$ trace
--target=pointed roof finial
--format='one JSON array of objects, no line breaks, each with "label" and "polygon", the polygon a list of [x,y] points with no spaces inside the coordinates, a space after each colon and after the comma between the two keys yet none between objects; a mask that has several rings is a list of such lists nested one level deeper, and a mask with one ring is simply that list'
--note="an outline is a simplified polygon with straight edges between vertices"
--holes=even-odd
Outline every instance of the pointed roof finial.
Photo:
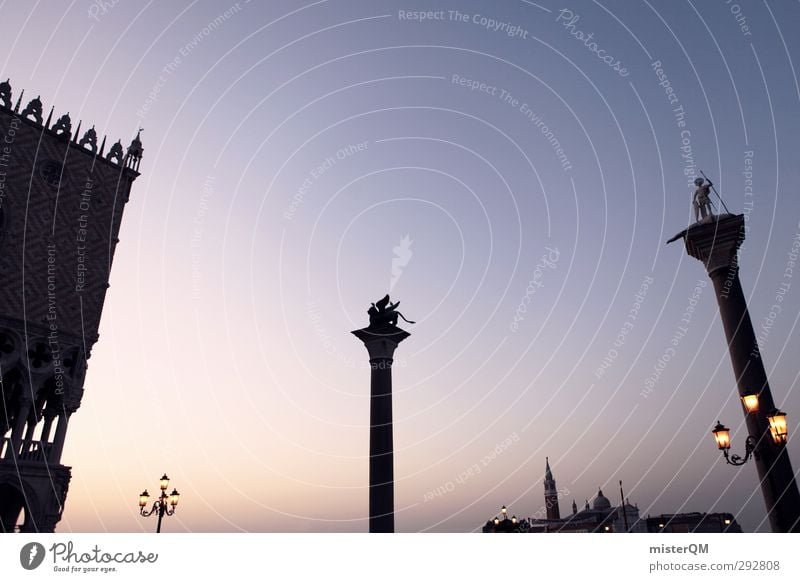
[{"label": "pointed roof finial", "polygon": [[101,156],[104,154],[104,150],[106,142],[106,136],[104,136],[102,142],[99,153],[100,157]]},{"label": "pointed roof finial", "polygon": [[52,120],[52,116],[54,111],[54,106],[51,106],[51,110],[49,114],[45,125],[45,129],[49,129]]},{"label": "pointed roof finial", "polygon": [[19,111],[20,106],[22,98],[24,94],[24,88],[21,92],[16,104],[15,109],[14,108],[15,113],[18,113]]}]

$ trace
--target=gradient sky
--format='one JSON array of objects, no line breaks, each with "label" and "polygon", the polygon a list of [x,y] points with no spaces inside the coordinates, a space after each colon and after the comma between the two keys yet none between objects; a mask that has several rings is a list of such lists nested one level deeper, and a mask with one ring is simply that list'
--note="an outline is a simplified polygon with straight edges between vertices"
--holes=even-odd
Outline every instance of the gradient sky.
[{"label": "gradient sky", "polygon": [[[789,252],[800,231],[800,138],[797,3],[646,1],[449,2],[329,1],[308,2],[26,2],[0,1],[0,74],[20,90],[126,143],[143,126],[144,159],[124,217],[98,342],[92,353],[82,406],[72,420],[63,459],[74,471],[60,531],[148,531],[155,525],[137,516],[137,494],[166,471],[183,495],[177,515],[164,525],[165,531],[366,531],[369,373],[365,348],[348,332],[367,324],[366,307],[389,290],[416,324],[396,355],[394,378],[397,531],[473,531],[505,504],[519,517],[542,509],[544,461],[548,455],[562,495],[562,514],[602,488],[616,505],[619,478],[643,514],[688,511],[733,511],[746,531],[769,529],[753,463],[738,470],[724,464],[709,432],[718,419],[732,427],[733,449],[742,453],[746,431],[713,291],[702,265],[665,241],[691,221],[689,174],[702,168],[716,183],[731,212],[749,211],[750,230],[741,254],[742,280],[776,400],[797,435],[800,413],[798,376],[800,280],[783,279]],[[690,323],[648,394],[645,385],[690,310]],[[780,313],[762,327],[784,281],[791,283]],[[444,20],[413,21],[400,12],[441,10]],[[391,262],[406,235],[410,242],[395,278]],[[678,102],[671,104],[654,65],[659,61]],[[616,71],[591,50],[591,43],[620,63]],[[753,196],[745,196],[745,170],[752,170]],[[800,453],[796,437],[788,446],[798,468]],[[593,34],[588,44],[570,33]],[[609,367],[597,371],[612,349]]]}]

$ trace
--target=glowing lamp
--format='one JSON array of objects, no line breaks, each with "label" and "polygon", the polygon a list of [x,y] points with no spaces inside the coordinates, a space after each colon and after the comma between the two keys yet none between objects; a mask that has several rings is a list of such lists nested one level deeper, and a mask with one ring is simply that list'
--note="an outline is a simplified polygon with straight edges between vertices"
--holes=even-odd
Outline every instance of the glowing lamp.
[{"label": "glowing lamp", "polygon": [[140,494],[139,499],[139,505],[142,509],[143,508],[147,505],[149,498],[149,494],[146,489]]},{"label": "glowing lamp", "polygon": [[784,444],[787,442],[788,434],[786,419],[786,414],[778,409],[774,409],[767,417],[770,427],[771,436],[776,444]]},{"label": "glowing lamp", "polygon": [[750,391],[746,391],[744,395],[740,396],[744,407],[747,414],[753,414],[758,412],[759,408],[759,400],[758,395]]},{"label": "glowing lamp", "polygon": [[165,474],[161,477],[160,482],[160,488],[163,492],[167,489],[169,482],[169,477]]},{"label": "glowing lamp", "polygon": [[169,497],[169,502],[172,507],[176,507],[179,501],[180,494],[178,493],[177,489],[174,488],[172,492]]},{"label": "glowing lamp", "polygon": [[715,427],[712,432],[716,441],[716,443],[719,449],[724,451],[730,449],[730,432],[728,428],[723,425],[719,421]]}]

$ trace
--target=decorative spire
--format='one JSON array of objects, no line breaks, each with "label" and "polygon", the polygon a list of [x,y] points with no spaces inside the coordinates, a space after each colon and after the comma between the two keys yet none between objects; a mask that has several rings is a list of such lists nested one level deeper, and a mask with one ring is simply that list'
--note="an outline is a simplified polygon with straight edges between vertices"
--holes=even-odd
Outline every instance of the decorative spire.
[{"label": "decorative spire", "polygon": [[80,132],[82,120],[79,120],[76,130],[74,134],[73,143],[77,143],[78,136]]},{"label": "decorative spire", "polygon": [[52,120],[52,116],[54,111],[54,106],[51,106],[51,110],[49,114],[45,125],[45,129],[49,129]]},{"label": "decorative spire", "polygon": [[143,129],[139,128],[136,136],[132,141],[127,150],[127,153],[125,159],[126,163],[126,167],[138,171],[139,166],[143,153],[143,149],[140,136]]},{"label": "decorative spire", "polygon": [[549,457],[546,457],[546,467],[545,482],[554,480],[553,477],[549,463]]},{"label": "decorative spire", "polygon": [[575,499],[573,499],[572,506],[572,508],[573,514],[577,514],[578,511]]},{"label": "decorative spire", "polygon": [[24,89],[23,89],[19,97],[15,107],[14,112],[18,114],[19,110],[22,98],[24,94]]},{"label": "decorative spire", "polygon": [[106,136],[104,136],[103,139],[100,149],[99,154],[101,157],[103,156],[106,142]]}]

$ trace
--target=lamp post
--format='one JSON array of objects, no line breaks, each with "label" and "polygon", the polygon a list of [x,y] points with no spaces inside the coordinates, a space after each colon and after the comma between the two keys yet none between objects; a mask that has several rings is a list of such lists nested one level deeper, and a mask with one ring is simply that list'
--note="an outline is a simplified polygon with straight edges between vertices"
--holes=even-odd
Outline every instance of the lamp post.
[{"label": "lamp post", "polygon": [[736,454],[729,456],[728,452],[731,446],[729,429],[723,425],[719,421],[712,432],[716,441],[718,448],[723,451],[723,455],[727,463],[734,466],[740,466],[745,464],[750,458],[756,446],[757,442],[756,438],[752,436],[748,436],[745,443],[745,456],[743,457]]},{"label": "lamp post", "polygon": [[[723,451],[723,455],[727,463],[734,466],[740,466],[746,463],[751,456],[757,457],[756,449],[759,443],[758,438],[749,434],[745,442],[745,453],[744,457],[734,454],[729,457],[728,452],[731,446],[729,429],[719,421],[712,431],[718,450]],[[784,446],[788,439],[788,431],[785,413],[777,409],[773,409],[766,416],[769,426],[770,435],[774,444],[779,447]],[[742,394],[741,399],[746,415],[755,415],[760,411],[759,395],[747,390]]]},{"label": "lamp post", "polygon": [[175,487],[170,494],[166,493],[169,483],[169,477],[165,474],[161,477],[159,485],[161,492],[159,497],[153,503],[152,508],[148,511],[145,509],[148,503],[150,496],[146,489],[140,494],[139,499],[140,515],[144,517],[148,517],[154,514],[158,517],[156,533],[161,533],[161,527],[163,516],[172,516],[175,512],[176,508],[178,504],[180,495]]}]

